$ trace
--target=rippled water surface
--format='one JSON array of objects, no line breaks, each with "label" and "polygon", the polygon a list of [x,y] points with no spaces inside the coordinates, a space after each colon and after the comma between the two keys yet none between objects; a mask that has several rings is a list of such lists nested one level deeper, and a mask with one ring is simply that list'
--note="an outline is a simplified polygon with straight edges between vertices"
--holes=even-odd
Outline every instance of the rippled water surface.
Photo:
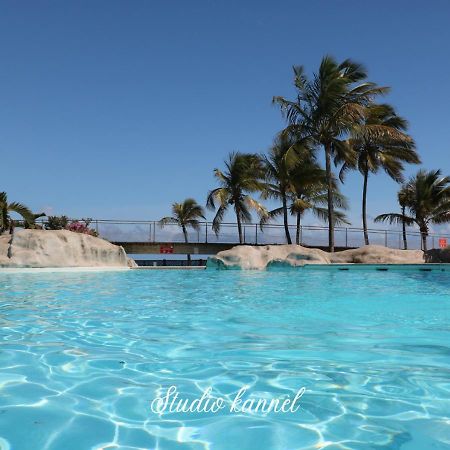
[{"label": "rippled water surface", "polygon": [[[208,271],[146,271],[42,273],[0,273],[0,450],[158,449],[235,450],[293,449],[376,449],[433,450],[450,449],[450,273],[444,272],[307,271],[303,270],[263,272]],[[225,409],[216,414],[171,413],[160,416],[150,411],[150,401],[174,384],[183,396],[194,400],[210,385],[215,396],[231,399],[242,386],[248,385],[248,394],[258,399],[293,395],[302,385],[307,389],[296,413],[236,414]]]}]

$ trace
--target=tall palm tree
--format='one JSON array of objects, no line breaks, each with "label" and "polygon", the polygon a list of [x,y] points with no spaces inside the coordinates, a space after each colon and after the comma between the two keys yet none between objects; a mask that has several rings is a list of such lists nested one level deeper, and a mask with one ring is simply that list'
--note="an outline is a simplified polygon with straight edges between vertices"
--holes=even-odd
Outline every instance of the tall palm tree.
[{"label": "tall palm tree", "polygon": [[[327,210],[328,198],[327,189],[328,187],[326,173],[315,161],[310,160],[298,165],[292,173],[292,180],[290,198],[290,210],[291,214],[296,216],[296,243],[300,245],[300,239],[301,221],[305,212],[310,211],[320,219],[326,222],[328,221],[328,208]],[[346,209],[348,206],[346,199],[339,191],[335,180],[333,180],[333,194],[334,220],[336,225],[349,224],[343,212],[336,208]]]},{"label": "tall palm tree", "polygon": [[267,183],[263,192],[263,198],[273,198],[281,200],[282,207],[270,212],[268,218],[282,213],[286,239],[288,244],[292,243],[289,229],[288,216],[289,212],[287,203],[289,194],[292,190],[292,173],[297,165],[301,162],[311,158],[311,151],[306,146],[296,147],[291,137],[287,133],[281,132],[276,138],[273,145],[270,150],[268,155],[262,157],[264,165],[266,179]]},{"label": "tall palm tree", "polygon": [[392,106],[385,104],[371,104],[364,110],[362,123],[353,125],[348,143],[356,152],[357,158],[354,164],[347,162],[341,167],[340,177],[342,182],[346,171],[350,169],[357,169],[363,175],[362,215],[365,245],[369,245],[369,239],[367,225],[367,190],[369,174],[378,172],[381,168],[394,180],[399,183],[403,182],[403,163],[418,164],[420,160],[415,150],[414,140],[406,133],[408,122],[396,114]]},{"label": "tall palm tree", "polygon": [[438,224],[450,222],[450,177],[442,177],[440,170],[430,171],[420,170],[404,187],[403,199],[408,209],[409,214],[388,213],[380,215],[375,218],[375,222],[404,223],[407,225],[417,224],[421,233],[422,243],[422,249],[427,252],[427,238],[430,224]]},{"label": "tall palm tree", "polygon": [[23,219],[29,223],[34,222],[34,216],[31,210],[23,204],[16,202],[9,203],[6,192],[0,192],[0,235],[9,229],[10,234],[13,234],[15,222],[10,215],[11,212],[19,214]]},{"label": "tall palm tree", "polygon": [[216,214],[213,220],[213,230],[218,233],[224,216],[229,207],[233,207],[236,216],[239,238],[241,245],[244,241],[242,230],[242,223],[251,222],[251,210],[255,210],[260,217],[264,217],[267,213],[266,208],[253,198],[249,194],[264,190],[264,168],[260,157],[255,154],[245,154],[236,152],[230,154],[227,161],[225,161],[226,170],[222,171],[216,168],[213,173],[221,186],[209,192],[207,199],[207,208],[214,210],[217,202],[218,206]]},{"label": "tall palm tree", "polygon": [[[188,243],[188,235],[187,228],[190,227],[197,231],[200,229],[200,224],[199,219],[205,219],[203,208],[192,198],[188,198],[181,203],[176,202],[172,204],[172,216],[163,217],[160,221],[161,228],[168,224],[176,224],[182,228],[185,243]],[[187,258],[190,263],[191,258],[188,253]]]},{"label": "tall palm tree", "polygon": [[325,153],[329,234],[329,250],[334,252],[334,219],[332,158],[336,164],[354,159],[354,151],[344,140],[354,125],[362,120],[364,109],[374,96],[387,92],[387,88],[379,87],[372,83],[364,81],[367,77],[366,70],[360,65],[348,59],[340,63],[330,56],[325,56],[322,60],[318,73],[314,74],[312,79],[308,79],[302,66],[294,67],[294,82],[297,92],[297,97],[295,101],[289,101],[282,97],[274,97],[273,102],[280,106],[292,130],[302,137],[309,136],[313,139],[317,147],[322,147]]}]

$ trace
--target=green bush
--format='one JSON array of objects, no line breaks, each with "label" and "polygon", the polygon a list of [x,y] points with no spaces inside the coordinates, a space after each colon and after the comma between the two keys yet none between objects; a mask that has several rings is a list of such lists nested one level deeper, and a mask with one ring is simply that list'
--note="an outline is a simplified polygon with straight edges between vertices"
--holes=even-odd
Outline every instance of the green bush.
[{"label": "green bush", "polygon": [[64,216],[48,216],[47,222],[45,226],[45,229],[50,230],[59,230],[66,229],[69,224],[69,220],[68,217],[63,215]]}]

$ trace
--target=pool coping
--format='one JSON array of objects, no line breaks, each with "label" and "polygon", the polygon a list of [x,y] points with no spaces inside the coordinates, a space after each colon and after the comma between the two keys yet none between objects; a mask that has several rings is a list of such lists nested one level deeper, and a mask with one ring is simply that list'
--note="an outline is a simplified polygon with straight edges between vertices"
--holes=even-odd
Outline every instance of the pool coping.
[{"label": "pool coping", "polygon": [[394,263],[382,264],[372,263],[368,264],[354,263],[333,263],[331,264],[306,264],[300,268],[307,270],[327,270],[327,269],[343,271],[364,270],[369,269],[379,271],[400,270],[416,270],[428,272],[429,271],[450,271],[450,263],[428,263],[418,264],[414,263],[410,264],[398,264]]},{"label": "pool coping", "polygon": [[208,269],[215,270],[226,270],[265,271],[287,271],[298,270],[313,271],[315,270],[330,271],[408,271],[439,272],[450,272],[450,263],[423,263],[419,264],[415,263],[406,264],[390,263],[372,263],[368,264],[358,263],[329,263],[327,264],[304,264],[295,266],[285,265],[270,264],[264,268],[260,269],[243,269],[237,266],[221,267],[214,267],[212,266]]},{"label": "pool coping", "polygon": [[270,265],[263,269],[244,269],[237,267],[226,267],[222,268],[202,266],[144,266],[131,268],[134,270],[210,270],[214,270],[225,271],[230,270],[255,271],[268,270],[272,271],[299,270],[325,270],[348,271],[361,270],[390,271],[399,271],[416,270],[425,272],[434,271],[438,271],[443,272],[450,271],[450,263],[424,263],[420,264],[414,263],[407,264],[389,263],[385,264],[377,263],[366,264],[360,263],[330,263],[328,264],[307,264],[295,266],[282,266]]}]

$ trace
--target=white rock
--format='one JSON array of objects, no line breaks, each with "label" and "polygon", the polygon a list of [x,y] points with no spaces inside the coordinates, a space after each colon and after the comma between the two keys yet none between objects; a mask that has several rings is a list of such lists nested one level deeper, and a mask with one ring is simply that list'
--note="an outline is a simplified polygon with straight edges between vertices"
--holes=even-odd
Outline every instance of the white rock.
[{"label": "white rock", "polygon": [[298,245],[280,245],[252,246],[240,245],[228,250],[222,251],[215,256],[208,259],[208,266],[221,268],[264,269],[269,265],[301,266],[305,264],[328,264],[330,261],[329,254],[321,250],[302,247]]},{"label": "white rock", "polygon": [[303,247],[299,245],[281,245],[251,246],[241,245],[218,253],[217,255],[208,259],[208,267],[231,269],[251,269],[262,270],[271,265],[284,265],[294,267],[309,264],[351,263],[374,264],[393,264],[424,263],[424,253],[419,250],[399,250],[373,245],[334,253],[330,253],[317,249]]},{"label": "white rock", "polygon": [[389,248],[377,245],[367,245],[359,248],[341,251],[331,254],[331,263],[348,263],[371,264],[422,264],[425,262],[424,257],[424,252],[420,250],[402,250]]},{"label": "white rock", "polygon": [[12,235],[0,235],[0,267],[34,267],[38,268],[49,267],[133,267],[137,264],[128,258],[123,248],[112,244],[102,239],[88,235],[65,230],[36,230],[28,229],[17,232]]}]

